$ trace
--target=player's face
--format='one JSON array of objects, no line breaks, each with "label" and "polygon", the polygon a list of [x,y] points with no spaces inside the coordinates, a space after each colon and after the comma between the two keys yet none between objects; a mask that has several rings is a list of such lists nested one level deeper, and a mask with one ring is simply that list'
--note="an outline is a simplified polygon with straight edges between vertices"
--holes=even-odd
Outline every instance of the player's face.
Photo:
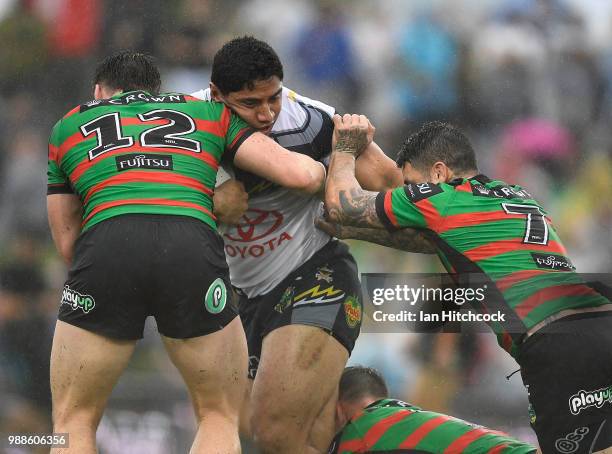
[{"label": "player's face", "polygon": [[268,79],[255,82],[253,90],[246,88],[242,90],[219,96],[223,102],[252,127],[266,134],[269,134],[281,110],[282,104],[281,92],[282,90],[282,82],[276,75]]}]

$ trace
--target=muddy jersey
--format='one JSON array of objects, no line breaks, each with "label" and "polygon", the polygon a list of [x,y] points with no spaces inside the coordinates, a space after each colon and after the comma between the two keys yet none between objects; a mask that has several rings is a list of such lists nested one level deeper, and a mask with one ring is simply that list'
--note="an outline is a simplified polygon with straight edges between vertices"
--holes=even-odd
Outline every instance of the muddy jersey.
[{"label": "muddy jersey", "polygon": [[[314,218],[322,209],[322,202],[316,197],[303,195],[281,187],[240,169],[226,167],[226,172],[243,182],[249,195],[248,209],[238,226],[222,226],[226,256],[230,269],[232,283],[251,297],[267,293],[279,284],[285,277],[311,257],[330,240],[330,236],[314,227]],[[286,149],[307,155],[316,160],[324,161],[330,156],[333,131],[332,116],[336,110],[326,104],[301,96],[284,87],[282,91],[282,109],[269,136]],[[197,91],[193,96],[210,101],[210,90]]]}]

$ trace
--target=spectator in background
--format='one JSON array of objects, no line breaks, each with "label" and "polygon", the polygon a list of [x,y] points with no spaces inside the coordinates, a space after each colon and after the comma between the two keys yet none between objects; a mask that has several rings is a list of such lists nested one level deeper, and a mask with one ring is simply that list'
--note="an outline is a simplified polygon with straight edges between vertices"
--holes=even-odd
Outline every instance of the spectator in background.
[{"label": "spectator in background", "polygon": [[176,14],[180,25],[172,28],[165,34],[159,37],[156,43],[157,53],[165,63],[164,78],[164,86],[171,90],[179,87],[184,92],[188,93],[201,89],[201,80],[209,80],[211,68],[212,58],[218,46],[218,38],[214,27],[215,21],[211,21],[211,17],[217,17],[214,0],[187,0],[182,3]]},{"label": "spectator in background", "polygon": [[18,233],[28,235],[37,239],[49,239],[48,235],[45,200],[43,196],[45,192],[45,167],[44,156],[46,147],[40,133],[33,129],[21,129],[16,132],[14,137],[7,144],[8,153],[0,181],[0,214],[0,244]]},{"label": "spectator in background", "polygon": [[295,53],[297,64],[301,70],[310,91],[318,93],[320,98],[329,100],[333,104],[340,106],[345,110],[350,111],[355,110],[360,102],[361,92],[358,81],[359,77],[357,67],[350,37],[350,30],[336,5],[330,2],[320,2],[318,18],[310,24],[298,35]]},{"label": "spectator in background", "polygon": [[457,77],[459,45],[455,37],[447,31],[445,27],[434,12],[428,12],[418,16],[405,29],[398,38],[398,58],[395,74],[394,88],[397,92],[400,99],[403,116],[419,123],[426,120],[436,118],[447,118],[454,113],[458,101],[457,86]]}]

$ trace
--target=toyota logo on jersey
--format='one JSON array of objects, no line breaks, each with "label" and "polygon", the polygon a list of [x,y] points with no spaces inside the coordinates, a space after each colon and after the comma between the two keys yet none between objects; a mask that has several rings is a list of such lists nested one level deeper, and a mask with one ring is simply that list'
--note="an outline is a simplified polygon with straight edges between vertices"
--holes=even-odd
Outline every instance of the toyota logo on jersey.
[{"label": "toyota logo on jersey", "polygon": [[269,211],[257,209],[248,209],[242,217],[240,224],[231,228],[232,229],[223,235],[228,239],[237,242],[251,242],[259,240],[273,233],[279,228],[283,221],[283,215],[278,211]]}]

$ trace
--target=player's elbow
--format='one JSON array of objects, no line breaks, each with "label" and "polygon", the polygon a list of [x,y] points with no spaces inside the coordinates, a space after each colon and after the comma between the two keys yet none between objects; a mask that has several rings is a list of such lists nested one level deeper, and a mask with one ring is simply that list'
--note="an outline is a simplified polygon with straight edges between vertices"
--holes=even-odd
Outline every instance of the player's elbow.
[{"label": "player's elbow", "polygon": [[63,259],[66,264],[69,265],[72,263],[73,253],[73,244],[68,241],[61,241],[57,246],[58,252]]},{"label": "player's elbow", "polygon": [[325,172],[322,166],[317,166],[313,168],[301,169],[293,172],[289,172],[285,177],[286,184],[282,185],[290,189],[296,190],[308,194],[316,194],[322,190],[325,180]]}]

